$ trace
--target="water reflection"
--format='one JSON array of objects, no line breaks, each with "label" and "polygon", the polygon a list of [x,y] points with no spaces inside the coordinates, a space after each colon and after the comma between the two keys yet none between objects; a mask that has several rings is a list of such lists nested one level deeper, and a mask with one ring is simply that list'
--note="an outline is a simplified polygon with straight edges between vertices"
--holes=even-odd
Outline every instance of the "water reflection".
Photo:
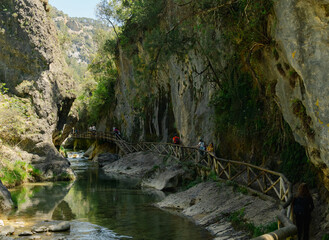
[{"label": "water reflection", "polygon": [[54,210],[61,201],[62,201],[69,191],[73,184],[69,182],[59,182],[56,183],[30,184],[29,183],[11,190],[13,200],[17,203],[17,208],[9,215],[12,217],[22,217],[26,216],[38,219],[50,219]]},{"label": "water reflection", "polygon": [[66,201],[62,200],[57,206],[53,212],[52,217],[52,219],[63,220],[67,221],[72,220],[76,218],[76,216],[72,211],[69,205]]},{"label": "water reflection", "polygon": [[65,183],[31,184],[12,190],[11,192],[18,202],[18,208],[12,214],[13,217],[24,216],[33,219],[73,220],[70,235],[66,235],[67,239],[111,239],[132,238],[136,240],[152,240],[156,239],[177,240],[203,240],[212,239],[211,235],[185,218],[162,211],[152,206],[152,203],[156,202],[164,198],[164,193],[159,191],[148,190],[140,190],[139,183],[137,179],[126,178],[108,177],[99,170],[96,164],[84,158],[80,155],[76,155],[80,157],[73,158],[69,158],[72,167],[77,174],[77,180],[73,183]]},{"label": "water reflection", "polygon": [[[115,176],[109,177],[99,171],[95,165],[85,159],[69,159],[74,169],[78,169],[78,173],[77,180],[65,198],[77,220],[82,221],[87,221],[107,228],[112,230],[118,234],[131,236],[135,239],[139,240],[150,240],[159,239],[174,240],[178,239],[183,240],[203,240],[212,239],[212,236],[206,231],[195,225],[187,219],[160,210],[152,206],[152,203],[159,201],[165,197],[164,192],[148,189],[144,190],[140,190],[139,185],[139,180],[120,176]],[[82,169],[88,164],[88,168]]]}]

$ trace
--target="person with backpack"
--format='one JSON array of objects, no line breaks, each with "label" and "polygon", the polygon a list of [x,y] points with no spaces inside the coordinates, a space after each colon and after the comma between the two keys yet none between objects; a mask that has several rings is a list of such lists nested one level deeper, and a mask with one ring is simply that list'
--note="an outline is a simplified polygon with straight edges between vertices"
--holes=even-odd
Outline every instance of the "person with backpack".
[{"label": "person with backpack", "polygon": [[177,135],[177,133],[173,138],[173,143],[176,144],[180,144],[180,139]]},{"label": "person with backpack", "polygon": [[207,151],[213,154],[214,154],[214,147],[213,143],[210,143],[207,147]]},{"label": "person with backpack", "polygon": [[309,230],[311,219],[311,213],[314,208],[314,205],[313,200],[306,183],[301,183],[298,188],[298,190],[297,195],[293,198],[292,203],[293,212],[295,217],[297,230],[298,234],[298,240],[308,240],[309,238]]},{"label": "person with backpack", "polygon": [[117,139],[120,139],[121,138],[121,134],[118,128],[114,127],[113,128],[113,132]]},{"label": "person with backpack", "polygon": [[201,137],[198,144],[198,147],[200,151],[199,151],[201,155],[204,155],[204,151],[206,150],[206,146],[205,143]]}]

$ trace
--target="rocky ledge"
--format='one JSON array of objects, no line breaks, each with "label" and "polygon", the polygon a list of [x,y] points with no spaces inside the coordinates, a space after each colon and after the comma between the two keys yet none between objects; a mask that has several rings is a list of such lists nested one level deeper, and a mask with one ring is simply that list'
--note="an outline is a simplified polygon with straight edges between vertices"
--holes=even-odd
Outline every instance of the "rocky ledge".
[{"label": "rocky ledge", "polygon": [[[207,229],[215,236],[217,240],[224,239],[250,239],[250,234],[243,230],[237,230],[232,222],[237,221],[244,222],[244,226],[251,226],[260,229],[270,224],[274,225],[276,221],[276,216],[280,213],[278,203],[270,197],[261,195],[231,182],[221,181],[207,181],[198,184],[188,190],[169,195],[155,206],[165,210],[178,212],[184,216],[190,218]],[[127,155],[116,161],[102,162],[104,172],[108,175],[115,175],[119,174],[140,179],[141,186],[155,188],[159,190],[177,190],[182,188],[182,183],[190,182],[197,177],[194,173],[192,164],[184,163],[180,163],[177,159],[148,152],[141,152]]]},{"label": "rocky ledge", "polygon": [[191,218],[199,225],[203,226],[213,234],[216,240],[229,239],[250,239],[248,233],[243,230],[236,230],[232,224],[235,220],[243,221],[245,226],[253,226],[259,229],[263,228],[268,225],[277,221],[276,218],[280,211],[276,202],[268,197],[262,199],[260,195],[250,192],[246,189],[233,184],[229,182],[218,182],[208,181],[199,184],[185,191],[169,195],[162,201],[155,205],[163,209],[177,210],[187,217]]},{"label": "rocky ledge", "polygon": [[195,177],[193,171],[173,157],[156,154],[151,152],[138,152],[127,155],[116,161],[113,161],[113,157],[109,158],[109,161],[104,160],[105,154],[101,155],[100,167],[101,165],[106,175],[123,175],[139,179],[142,187],[150,187],[159,190],[176,190],[180,186],[182,182],[190,181]]},{"label": "rocky ledge", "polygon": [[28,228],[21,226],[16,227],[12,225],[0,226],[0,239],[15,239],[17,236],[20,239],[61,239],[63,240],[68,238],[64,237],[70,234],[68,233],[61,234],[62,232],[66,232],[70,230],[71,226],[70,222],[62,221],[43,221],[39,222],[30,228]]}]

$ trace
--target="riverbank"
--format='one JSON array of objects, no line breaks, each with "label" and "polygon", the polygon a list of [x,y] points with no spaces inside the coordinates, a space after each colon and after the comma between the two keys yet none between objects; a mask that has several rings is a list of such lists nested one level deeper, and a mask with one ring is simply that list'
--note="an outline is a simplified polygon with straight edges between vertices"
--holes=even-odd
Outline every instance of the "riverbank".
[{"label": "riverbank", "polygon": [[[127,155],[117,161],[106,164],[102,163],[104,172],[108,175],[121,175],[134,178],[139,179],[141,186],[155,188],[161,190],[180,190],[179,192],[170,194],[166,198],[155,205],[160,208],[166,211],[174,211],[192,220],[197,224],[207,229],[217,240],[233,238],[234,239],[250,239],[251,236],[261,235],[262,233],[274,230],[277,224],[276,216],[280,213],[278,202],[271,198],[254,192],[244,187],[239,186],[231,182],[216,180],[208,180],[201,182],[191,181],[196,178],[196,174],[193,174],[193,164],[189,163],[180,163],[177,159],[153,153],[142,152]],[[194,186],[186,190],[188,183]]]}]

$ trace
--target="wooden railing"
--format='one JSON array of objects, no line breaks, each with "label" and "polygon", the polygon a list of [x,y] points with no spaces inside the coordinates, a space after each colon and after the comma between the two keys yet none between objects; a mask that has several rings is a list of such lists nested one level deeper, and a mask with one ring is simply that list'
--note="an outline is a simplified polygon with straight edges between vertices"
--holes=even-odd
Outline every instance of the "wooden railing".
[{"label": "wooden railing", "polygon": [[[201,150],[195,147],[186,147],[181,145],[166,143],[143,142],[131,143],[125,141],[120,136],[116,136],[112,133],[100,132],[88,132],[80,134],[77,133],[70,135],[74,138],[81,138],[98,139],[113,142],[117,145],[124,154],[142,151],[149,151],[161,154],[170,155],[180,159],[180,161],[193,161],[195,164],[199,175],[202,177],[209,175],[213,170],[219,178],[232,181],[268,195],[278,198],[283,205],[288,205],[292,197],[292,185],[283,174],[257,166],[248,163],[220,158],[209,152]],[[284,227],[276,231],[271,235],[267,234],[255,239],[275,239],[280,240],[295,235],[297,231],[295,226],[290,222],[291,214],[290,207],[287,207],[284,214],[279,215],[279,220]]]}]

